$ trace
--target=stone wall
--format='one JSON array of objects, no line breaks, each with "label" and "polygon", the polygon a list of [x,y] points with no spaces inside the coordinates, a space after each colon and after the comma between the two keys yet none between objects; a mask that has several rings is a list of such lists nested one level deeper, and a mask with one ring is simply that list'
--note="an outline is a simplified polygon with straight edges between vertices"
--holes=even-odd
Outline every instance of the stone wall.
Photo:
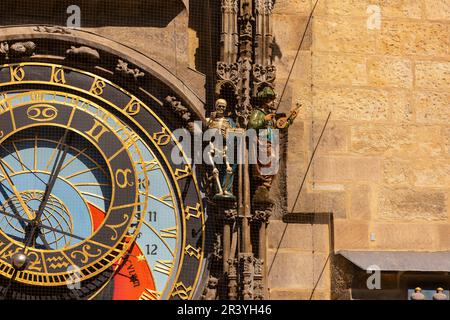
[{"label": "stone wall", "polygon": [[[288,209],[298,215],[313,212],[332,212],[334,217],[334,249],[391,250],[414,250],[433,251],[450,250],[449,192],[450,182],[450,63],[450,0],[320,0],[288,85],[280,110],[285,112],[298,101],[304,105],[300,118],[291,128],[288,135],[287,170]],[[274,9],[275,63],[278,69],[277,89],[281,92],[315,0],[277,0]],[[288,258],[283,263],[298,276],[307,268],[312,271],[312,261],[321,261],[322,252],[314,251],[314,244],[304,248],[302,236],[309,233],[292,227],[280,246]],[[311,292],[315,284],[290,279],[284,290],[273,274],[269,287],[272,297],[279,298],[278,292],[292,291],[282,297],[296,298],[295,292]],[[293,208],[302,177],[330,110],[331,118],[298,202]],[[305,257],[289,254],[287,250],[309,251],[309,262],[305,262]],[[274,234],[285,224],[275,220],[270,227]],[[269,253],[279,246],[269,239]],[[324,230],[316,239],[328,238],[328,230]]]}]

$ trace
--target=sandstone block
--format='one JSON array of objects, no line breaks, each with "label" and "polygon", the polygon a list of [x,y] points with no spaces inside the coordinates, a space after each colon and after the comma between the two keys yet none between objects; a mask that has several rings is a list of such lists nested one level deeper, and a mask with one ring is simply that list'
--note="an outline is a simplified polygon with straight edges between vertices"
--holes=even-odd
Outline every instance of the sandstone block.
[{"label": "sandstone block", "polygon": [[427,19],[434,20],[450,20],[450,3],[446,0],[434,0],[432,1],[424,1],[425,9],[425,15]]},{"label": "sandstone block", "polygon": [[324,156],[316,158],[316,159],[313,165],[314,175],[314,180],[318,182],[325,181],[331,182],[334,181],[349,181],[353,182],[360,181],[369,181],[376,182],[381,179],[380,171],[381,167],[380,159],[371,157],[356,157],[330,156],[326,157]]},{"label": "sandstone block", "polygon": [[[330,121],[327,126],[322,137],[320,144],[320,148],[321,154],[332,152],[343,152],[347,151],[348,145],[349,127],[341,124],[337,122]],[[310,148],[313,149],[318,141],[324,126],[324,121],[317,121],[312,125],[313,137]]]},{"label": "sandstone block", "polygon": [[300,250],[311,251],[313,246],[312,241],[312,227],[310,224],[294,223],[287,224],[281,221],[271,221],[268,227],[268,248],[272,249],[283,248],[291,248]]},{"label": "sandstone block", "polygon": [[[327,263],[327,254],[314,254],[289,250],[279,250],[275,257],[275,250],[268,250],[268,268],[272,267],[269,277],[268,286],[270,290],[303,289],[312,289],[317,281],[318,283],[316,288],[320,290],[329,288],[330,279],[327,270],[329,267],[329,260]],[[325,270],[321,278],[319,278],[321,272],[325,267]]]},{"label": "sandstone block", "polygon": [[313,56],[313,79],[315,84],[321,84],[319,83],[338,85],[367,85],[366,57],[362,56],[348,56],[328,54],[324,55],[321,54]]},{"label": "sandstone block", "polygon": [[350,215],[351,219],[362,220],[370,221],[371,216],[371,195],[372,197],[371,189],[369,185],[352,185],[351,190],[351,202]]},{"label": "sandstone block", "polygon": [[330,15],[343,16],[347,16],[366,17],[367,15],[366,11],[369,4],[369,0],[327,0],[327,13]]},{"label": "sandstone block", "polygon": [[413,83],[413,75],[412,64],[410,60],[391,58],[370,58],[368,61],[368,75],[370,84],[374,86],[406,88],[411,88]]},{"label": "sandstone block", "polygon": [[448,223],[438,226],[439,240],[439,246],[437,249],[437,251],[446,251],[450,250],[450,224]]},{"label": "sandstone block", "polygon": [[315,88],[313,99],[313,112],[314,118],[325,119],[332,110],[332,120],[351,120],[376,121],[387,120],[389,113],[389,95],[386,91],[380,90],[349,88]]},{"label": "sandstone block", "polygon": [[361,250],[369,248],[369,229],[368,222],[345,219],[336,219],[334,222],[335,251],[340,250],[346,250],[359,249]]},{"label": "sandstone block", "polygon": [[275,4],[273,13],[275,14],[296,15],[309,15],[311,10],[311,4],[309,0],[277,0],[276,5]]},{"label": "sandstone block", "polygon": [[[335,217],[343,218],[346,217],[347,208],[346,201],[346,192],[318,192],[310,193],[304,188],[295,207],[294,212],[299,213],[333,213]],[[302,177],[298,177],[299,182],[296,184],[288,184],[288,209],[291,210],[298,192]]]},{"label": "sandstone block", "polygon": [[368,126],[355,126],[351,128],[351,146],[353,151],[366,155],[375,154],[389,156],[393,155],[404,158],[411,157],[428,157],[442,154],[441,138],[440,127],[410,126],[402,126],[370,125]]},{"label": "sandstone block", "polygon": [[376,241],[371,243],[371,247],[375,250],[404,250],[421,251],[419,250],[433,251],[437,250],[439,245],[439,237],[437,228],[437,225],[429,224],[397,223],[390,223],[384,224],[376,224],[371,230],[376,236]]},{"label": "sandstone block", "polygon": [[378,201],[378,218],[382,220],[401,221],[401,222],[422,220],[423,221],[442,221],[448,219],[447,208],[447,201],[445,192],[442,191],[426,190],[398,189],[386,188],[382,190],[381,189]]},{"label": "sandstone block", "polygon": [[376,47],[376,37],[379,30],[369,30],[367,27],[367,18],[355,18],[349,19],[345,17],[318,17],[313,21],[314,39],[313,43],[315,51],[330,51],[346,53],[365,53],[363,54],[375,53]]},{"label": "sandstone block", "polygon": [[446,92],[436,92],[425,91],[421,92],[417,92],[414,96],[414,104],[417,114],[417,121],[421,123],[432,124],[448,124],[450,121],[450,114],[449,110],[450,102],[450,93]]},{"label": "sandstone block", "polygon": [[[310,300],[311,298],[312,290],[284,290],[274,289],[269,292],[269,299],[274,300]],[[315,290],[311,300],[330,300],[330,294],[329,290]]]},{"label": "sandstone block", "polygon": [[409,91],[398,90],[394,90],[389,94],[389,98],[391,110],[391,120],[395,123],[411,123],[415,121],[415,110],[412,97]]},{"label": "sandstone block", "polygon": [[444,23],[428,23],[412,21],[406,21],[390,20],[383,22],[383,27],[380,33],[379,45],[378,49],[380,53],[394,55],[446,56],[449,43],[447,27]]},{"label": "sandstone block", "polygon": [[416,86],[419,88],[423,88],[435,90],[446,90],[450,89],[450,62],[426,61],[420,61],[416,63]]}]

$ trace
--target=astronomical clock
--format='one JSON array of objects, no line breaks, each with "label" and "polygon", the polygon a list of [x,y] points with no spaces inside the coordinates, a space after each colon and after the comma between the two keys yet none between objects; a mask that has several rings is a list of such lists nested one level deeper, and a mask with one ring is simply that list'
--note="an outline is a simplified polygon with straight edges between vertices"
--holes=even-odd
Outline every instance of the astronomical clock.
[{"label": "astronomical clock", "polygon": [[[171,132],[180,120],[164,99],[173,92],[168,85],[148,73],[134,69],[111,53],[80,46],[75,48],[67,41],[56,40],[53,35],[71,37],[70,32],[34,29],[28,31],[43,38],[28,42],[6,41],[9,47],[0,67],[0,294],[7,299],[193,299],[200,293],[205,257],[205,213],[195,165],[191,165],[180,143]],[[21,45],[25,47],[21,55],[14,55],[14,49]],[[175,152],[182,161],[172,161]]]}]

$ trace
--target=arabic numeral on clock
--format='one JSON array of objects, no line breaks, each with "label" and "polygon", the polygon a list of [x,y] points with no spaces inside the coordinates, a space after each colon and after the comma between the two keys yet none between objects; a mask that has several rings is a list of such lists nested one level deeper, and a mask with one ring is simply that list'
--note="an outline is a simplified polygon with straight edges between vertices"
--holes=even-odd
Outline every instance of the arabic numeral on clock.
[{"label": "arabic numeral on clock", "polygon": [[157,212],[155,211],[150,211],[148,212],[149,222],[156,222],[157,220]]},{"label": "arabic numeral on clock", "polygon": [[147,251],[147,255],[157,255],[158,246],[156,244],[148,245],[147,243],[146,247]]}]

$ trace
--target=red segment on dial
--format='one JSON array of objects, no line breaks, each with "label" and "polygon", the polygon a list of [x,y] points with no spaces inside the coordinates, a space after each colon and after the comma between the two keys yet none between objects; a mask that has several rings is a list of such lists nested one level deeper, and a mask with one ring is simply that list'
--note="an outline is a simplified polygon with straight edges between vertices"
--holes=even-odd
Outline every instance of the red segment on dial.
[{"label": "red segment on dial", "polygon": [[[152,273],[147,263],[145,256],[136,243],[129,250],[130,255],[126,260],[122,260],[121,265],[115,274],[111,281],[113,288],[113,300],[136,300],[138,299],[149,290],[155,290],[155,285]],[[93,227],[94,232],[99,229],[106,215],[102,210],[91,204],[88,204],[92,219]]]}]

